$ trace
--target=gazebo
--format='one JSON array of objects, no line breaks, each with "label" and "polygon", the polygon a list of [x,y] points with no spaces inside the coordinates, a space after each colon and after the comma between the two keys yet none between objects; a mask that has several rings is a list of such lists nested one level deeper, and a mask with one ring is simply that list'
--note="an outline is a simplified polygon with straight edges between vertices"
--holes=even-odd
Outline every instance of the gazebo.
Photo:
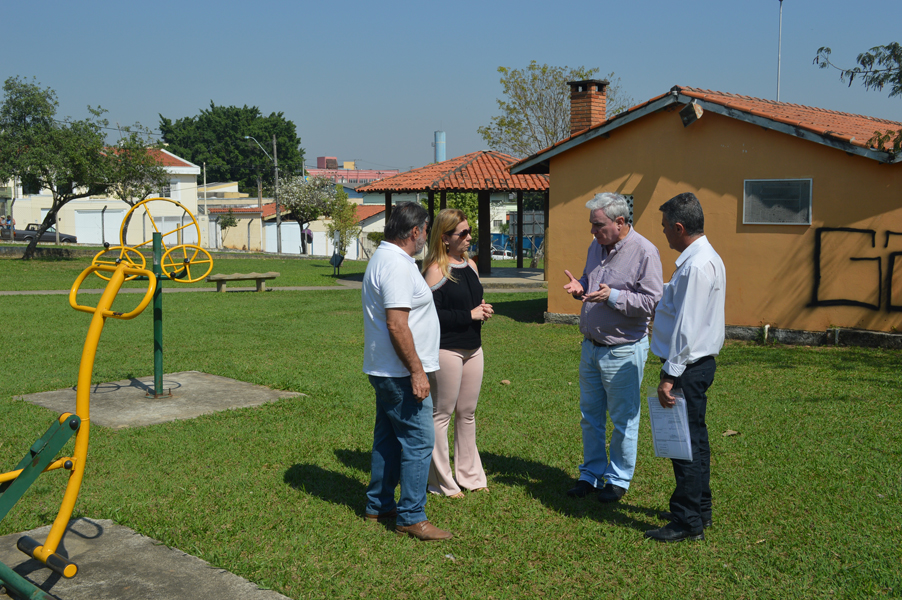
[{"label": "gazebo", "polygon": [[523,268],[522,246],[523,240],[523,192],[542,192],[546,228],[548,221],[548,196],[549,182],[548,175],[539,174],[513,175],[507,169],[519,160],[501,152],[483,150],[429,165],[361,186],[357,190],[366,193],[385,193],[386,220],[391,215],[392,193],[427,193],[429,218],[435,219],[435,195],[439,193],[439,209],[446,208],[446,193],[476,193],[478,197],[478,265],[480,273],[487,275],[491,273],[491,239],[490,194],[497,192],[517,193],[517,267]]}]

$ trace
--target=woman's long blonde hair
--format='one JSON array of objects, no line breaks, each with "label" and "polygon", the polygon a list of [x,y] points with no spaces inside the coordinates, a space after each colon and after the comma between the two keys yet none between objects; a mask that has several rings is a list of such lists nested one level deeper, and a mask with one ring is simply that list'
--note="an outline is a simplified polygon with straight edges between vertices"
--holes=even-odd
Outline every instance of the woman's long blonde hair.
[{"label": "woman's long blonde hair", "polygon": [[[437,264],[443,276],[452,281],[456,281],[450,272],[448,248],[441,236],[452,234],[460,223],[466,220],[466,216],[460,209],[443,209],[438,213],[432,226],[427,253],[422,269],[423,274],[433,264]],[[468,252],[462,254],[464,261],[468,260]]]}]

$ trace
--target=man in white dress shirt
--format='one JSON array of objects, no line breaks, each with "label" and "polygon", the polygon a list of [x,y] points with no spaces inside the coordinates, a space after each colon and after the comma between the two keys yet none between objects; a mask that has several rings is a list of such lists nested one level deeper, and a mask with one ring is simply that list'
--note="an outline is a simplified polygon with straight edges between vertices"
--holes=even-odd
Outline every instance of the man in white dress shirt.
[{"label": "man in white dress shirt", "polygon": [[692,461],[672,459],[676,488],[670,499],[670,511],[662,515],[670,521],[665,527],[645,532],[645,537],[665,542],[705,539],[703,529],[712,525],[712,501],[710,485],[710,449],[705,419],[707,399],[706,392],[713,382],[716,367],[715,358],[723,346],[725,323],[724,313],[726,282],[724,263],[704,235],[704,215],[698,199],[691,193],[683,193],[672,198],[661,206],[663,231],[671,248],[681,253],[676,262],[677,267],[656,308],[651,345],[651,352],[663,360],[658,391],[658,400],[664,408],[675,406],[674,390],[681,389],[686,401],[692,456]]}]

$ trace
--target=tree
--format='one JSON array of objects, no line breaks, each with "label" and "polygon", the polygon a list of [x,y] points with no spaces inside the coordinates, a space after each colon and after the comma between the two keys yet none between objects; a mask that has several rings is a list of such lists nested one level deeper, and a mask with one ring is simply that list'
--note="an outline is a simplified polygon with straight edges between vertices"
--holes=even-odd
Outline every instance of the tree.
[{"label": "tree", "polygon": [[272,188],[274,184],[274,164],[253,140],[244,138],[248,136],[255,138],[272,157],[272,137],[276,135],[279,169],[283,175],[301,174],[303,166],[303,150],[293,122],[285,119],[281,112],[264,117],[257,107],[216,106],[211,100],[210,109],[202,109],[199,115],[173,121],[160,115],[160,129],[163,139],[169,146],[170,151],[198,165],[206,164],[208,181],[238,181],[240,191],[255,193],[258,179],[262,179],[265,185]]},{"label": "tree", "polygon": [[237,226],[237,220],[234,215],[232,208],[229,208],[228,213],[218,218],[218,223],[221,231],[223,247],[225,247],[225,241],[228,229]]},{"label": "tree", "polygon": [[26,248],[23,259],[33,258],[38,239],[53,224],[60,209],[67,203],[75,199],[103,193],[107,188],[112,176],[111,163],[105,150],[103,129],[108,123],[103,117],[104,109],[88,107],[91,116],[83,120],[73,121],[59,121],[55,118],[58,105],[56,93],[50,88],[42,88],[35,80],[29,81],[10,76],[4,83],[4,99],[0,112],[0,179],[5,180],[15,177],[21,180],[24,188],[34,192],[40,189],[48,189],[52,196],[52,204],[37,233]]},{"label": "tree", "polygon": [[292,176],[280,181],[279,200],[282,206],[298,223],[301,229],[302,253],[306,253],[306,238],[303,234],[307,224],[323,216],[331,216],[335,208],[337,193],[336,186],[330,179],[320,176],[313,177],[306,179],[302,176]]},{"label": "tree", "polygon": [[[866,89],[882,91],[885,86],[889,86],[889,97],[902,96],[902,46],[897,41],[883,46],[877,46],[864,53],[858,55],[857,60],[858,66],[848,69],[839,68],[830,61],[831,50],[828,46],[819,48],[813,62],[821,68],[831,67],[840,71],[840,81],[844,82],[848,78],[848,85],[851,86],[857,76]],[[877,131],[867,143],[875,148],[894,154],[902,152],[902,128],[897,131],[889,130],[883,132]]]},{"label": "tree", "polygon": [[[497,69],[502,75],[500,82],[507,100],[498,99],[497,104],[503,115],[492,117],[492,125],[479,127],[478,132],[492,149],[520,157],[531,155],[570,135],[570,89],[566,82],[591,79],[600,69],[557,67],[532,61],[525,69],[511,69],[502,66]],[[633,100],[623,92],[619,80],[612,71],[606,78],[611,83],[607,88],[606,112],[609,117],[633,105]]]},{"label": "tree", "polygon": [[331,213],[331,220],[327,225],[328,235],[334,238],[337,232],[339,237],[339,243],[336,251],[344,257],[352,240],[356,239],[361,230],[357,216],[357,205],[349,200],[347,195],[342,186],[336,185],[336,196]]},{"label": "tree", "polygon": [[158,192],[169,183],[169,175],[158,159],[157,154],[152,150],[156,147],[150,137],[150,131],[137,122],[134,126],[123,128],[123,134],[117,144],[109,148],[108,152],[111,163],[111,177],[108,193],[132,206]]}]

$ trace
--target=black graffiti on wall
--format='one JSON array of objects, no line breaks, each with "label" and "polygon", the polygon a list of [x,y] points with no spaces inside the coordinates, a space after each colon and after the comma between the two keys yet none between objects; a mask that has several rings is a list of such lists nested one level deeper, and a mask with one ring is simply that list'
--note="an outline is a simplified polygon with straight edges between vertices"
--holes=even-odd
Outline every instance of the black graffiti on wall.
[{"label": "black graffiti on wall", "polygon": [[[890,252],[886,258],[888,267],[885,281],[883,275],[883,266],[882,257],[848,257],[851,262],[871,262],[876,263],[876,276],[871,289],[877,292],[877,304],[849,298],[839,298],[821,299],[820,294],[823,273],[822,265],[824,254],[824,233],[845,233],[856,236],[869,236],[871,248],[876,248],[877,231],[869,229],[847,228],[843,227],[837,228],[822,227],[815,230],[814,275],[812,300],[809,306],[855,306],[877,311],[883,306],[884,288],[886,297],[886,311],[902,311],[902,298],[893,298],[893,281],[897,266],[902,273],[902,252]],[[885,231],[883,248],[889,248],[890,239],[894,236],[902,236],[902,232]]]}]

